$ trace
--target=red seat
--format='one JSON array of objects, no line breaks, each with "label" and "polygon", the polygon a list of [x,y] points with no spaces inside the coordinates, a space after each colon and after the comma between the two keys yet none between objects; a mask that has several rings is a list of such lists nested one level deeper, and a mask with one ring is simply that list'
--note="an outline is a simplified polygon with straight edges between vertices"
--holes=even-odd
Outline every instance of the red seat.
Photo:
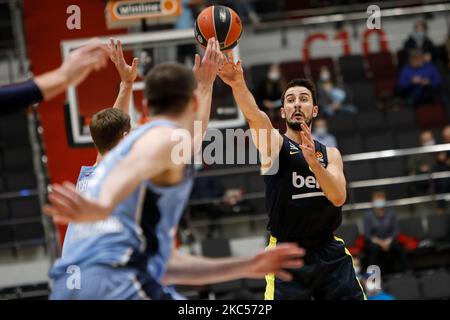
[{"label": "red seat", "polygon": [[289,82],[291,80],[295,78],[305,78],[305,67],[302,61],[298,60],[299,61],[292,61],[284,62],[280,63],[280,66],[281,72],[285,80]]},{"label": "red seat", "polygon": [[436,103],[434,104],[429,104],[421,106],[416,108],[416,121],[419,127],[423,130],[438,128],[441,128],[447,124],[447,118],[445,108],[440,104]]}]

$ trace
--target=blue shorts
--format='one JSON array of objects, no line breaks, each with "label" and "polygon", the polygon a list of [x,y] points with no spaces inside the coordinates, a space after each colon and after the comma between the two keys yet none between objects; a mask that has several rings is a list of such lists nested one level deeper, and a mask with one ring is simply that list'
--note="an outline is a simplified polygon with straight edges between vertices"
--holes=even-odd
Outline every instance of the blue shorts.
[{"label": "blue shorts", "polygon": [[79,282],[73,282],[73,274],[65,274],[61,277],[53,280],[53,287],[49,299],[54,300],[146,300],[150,299],[155,300],[171,300],[179,298],[175,295],[173,290],[168,290],[161,284],[150,276],[149,273],[132,268],[114,268],[110,266],[90,266],[80,269],[80,273]]}]

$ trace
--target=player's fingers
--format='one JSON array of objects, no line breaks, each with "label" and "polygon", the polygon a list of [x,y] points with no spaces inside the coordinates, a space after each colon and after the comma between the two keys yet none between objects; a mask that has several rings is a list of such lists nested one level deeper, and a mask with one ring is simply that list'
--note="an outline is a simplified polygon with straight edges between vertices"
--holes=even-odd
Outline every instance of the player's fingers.
[{"label": "player's fingers", "polygon": [[239,72],[243,72],[241,60],[239,60],[236,65],[237,68]]},{"label": "player's fingers", "polygon": [[69,201],[65,197],[58,194],[53,193],[48,196],[49,201],[55,208],[60,214],[64,214],[65,215],[70,214],[70,210],[71,212],[73,204]]},{"label": "player's fingers", "polygon": [[205,57],[207,61],[211,61],[213,60],[214,50],[214,45],[215,39],[214,37],[209,39],[208,44],[207,50],[205,54]]},{"label": "player's fingers", "polygon": [[55,224],[63,225],[67,225],[73,220],[64,216],[63,216],[56,215],[52,217]]},{"label": "player's fingers", "polygon": [[139,59],[137,58],[133,58],[132,65],[133,66],[131,66],[133,70],[135,70],[139,64]]},{"label": "player's fingers", "polygon": [[275,276],[284,281],[291,281],[292,279],[293,278],[291,273],[282,270],[278,270],[280,271],[275,272]]},{"label": "player's fingers", "polygon": [[122,42],[119,40],[117,40],[117,51],[119,58],[119,59],[124,60],[126,59],[123,57],[123,53]]},{"label": "player's fingers", "polygon": [[282,267],[288,269],[294,269],[303,267],[304,263],[302,260],[288,260],[282,264]]},{"label": "player's fingers", "polygon": [[306,144],[307,146],[312,147],[314,145],[311,135],[303,131],[299,134],[301,134],[303,144]]},{"label": "player's fingers", "polygon": [[71,207],[76,207],[77,205],[79,195],[66,188],[62,186],[56,185],[53,190],[53,191],[54,192],[49,195],[49,199],[53,198],[57,200],[59,204],[60,203],[63,202],[66,206]]},{"label": "player's fingers", "polygon": [[201,59],[199,54],[195,54],[194,62],[195,60],[193,70],[195,71],[199,69],[201,63]]},{"label": "player's fingers", "polygon": [[281,253],[285,255],[287,255],[291,257],[301,257],[305,255],[305,249],[302,248],[297,246],[296,244],[284,243],[279,245],[278,246],[274,248],[276,249]]},{"label": "player's fingers", "polygon": [[60,214],[56,207],[55,207],[50,204],[45,204],[42,208],[42,210],[46,215],[53,216]]}]

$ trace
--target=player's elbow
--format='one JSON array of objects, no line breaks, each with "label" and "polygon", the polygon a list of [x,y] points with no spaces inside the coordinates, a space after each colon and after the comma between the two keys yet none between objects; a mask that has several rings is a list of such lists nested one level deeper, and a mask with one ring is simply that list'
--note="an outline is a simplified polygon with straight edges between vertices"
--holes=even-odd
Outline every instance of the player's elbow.
[{"label": "player's elbow", "polygon": [[344,193],[337,195],[333,197],[330,200],[335,207],[339,207],[343,206],[346,201],[346,194],[344,191]]}]

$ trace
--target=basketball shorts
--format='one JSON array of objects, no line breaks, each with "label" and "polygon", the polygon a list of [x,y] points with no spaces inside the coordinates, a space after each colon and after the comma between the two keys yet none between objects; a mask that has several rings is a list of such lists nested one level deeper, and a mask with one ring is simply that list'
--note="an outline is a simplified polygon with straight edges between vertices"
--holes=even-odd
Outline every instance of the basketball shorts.
[{"label": "basketball shorts", "polygon": [[[265,300],[366,300],[366,297],[353,268],[352,257],[345,246],[343,240],[336,237],[323,245],[311,248],[306,248],[306,254],[304,258],[304,266],[299,269],[287,269],[293,276],[293,280],[288,282],[275,278],[273,274],[266,275],[266,285]],[[276,246],[276,238],[271,237],[268,248]]]}]

